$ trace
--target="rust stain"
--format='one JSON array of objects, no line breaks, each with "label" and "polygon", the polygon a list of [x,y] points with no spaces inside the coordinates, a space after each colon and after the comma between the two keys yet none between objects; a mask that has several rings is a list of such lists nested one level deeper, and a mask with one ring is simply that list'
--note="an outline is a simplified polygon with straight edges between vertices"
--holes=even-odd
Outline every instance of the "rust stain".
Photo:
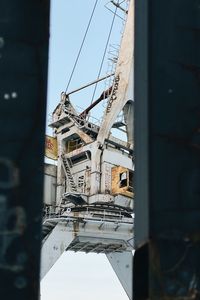
[{"label": "rust stain", "polygon": [[110,99],[109,99],[106,111],[106,113],[109,113],[111,110],[112,105],[113,101],[115,101],[117,98],[117,94],[120,77],[119,74],[118,74],[115,79],[114,82],[111,95]]},{"label": "rust stain", "polygon": [[[78,232],[79,232],[79,224],[78,220],[75,221],[74,220],[73,224],[74,237],[76,237]],[[79,212],[74,212],[73,215],[74,213],[74,217],[76,217],[78,219],[79,215]]]}]

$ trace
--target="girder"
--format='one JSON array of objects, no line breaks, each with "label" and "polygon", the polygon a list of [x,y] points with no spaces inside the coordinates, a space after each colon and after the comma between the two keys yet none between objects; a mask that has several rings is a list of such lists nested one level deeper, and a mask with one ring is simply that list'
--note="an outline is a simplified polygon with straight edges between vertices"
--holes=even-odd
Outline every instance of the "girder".
[{"label": "girder", "polygon": [[133,295],[132,297],[133,291],[133,287],[132,283],[133,277],[132,267],[133,261],[133,256],[132,251],[125,251],[121,253],[114,252],[106,254],[107,257],[110,263],[119,279],[129,299],[133,299]]},{"label": "girder", "polygon": [[[42,255],[41,280],[49,270],[64,252],[70,250],[75,252],[80,251],[87,253],[105,253],[103,254],[116,253],[131,252],[133,248],[129,241],[133,238],[133,220],[130,218],[118,218],[118,224],[116,220],[106,218],[104,219],[90,216],[86,213],[78,215],[77,212],[75,217],[73,214],[55,218],[45,219],[43,226],[43,236]],[[117,227],[117,229],[116,225],[121,225]]]},{"label": "girder", "polygon": [[135,1],[131,0],[129,6],[128,15],[125,29],[122,40],[121,45],[119,56],[116,69],[115,78],[112,91],[108,101],[107,107],[105,111],[103,121],[100,128],[98,135],[97,140],[100,145],[103,145],[105,140],[109,135],[109,131],[110,131],[118,115],[122,110],[128,100],[133,100],[133,89],[132,92],[131,99],[126,99],[129,83],[129,78],[132,79],[133,75],[132,71],[134,42],[133,36],[134,24],[134,2]]}]

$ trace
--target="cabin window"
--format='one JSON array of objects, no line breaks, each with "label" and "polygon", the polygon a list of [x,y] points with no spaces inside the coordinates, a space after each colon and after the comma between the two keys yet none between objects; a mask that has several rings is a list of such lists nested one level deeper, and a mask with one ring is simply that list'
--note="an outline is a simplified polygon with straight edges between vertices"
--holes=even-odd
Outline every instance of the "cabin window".
[{"label": "cabin window", "polygon": [[83,145],[84,147],[84,142],[82,140],[77,134],[75,134],[71,135],[66,141],[65,139],[66,143],[65,145],[66,149],[66,153],[69,153],[82,147]]},{"label": "cabin window", "polygon": [[77,164],[83,161],[87,160],[87,157],[84,151],[83,153],[82,153],[76,156],[72,157],[71,156],[71,161],[73,165]]},{"label": "cabin window", "polygon": [[128,170],[128,171],[123,172],[118,175],[120,176],[119,187],[122,188],[126,187],[128,188],[127,190],[131,192],[133,192],[133,171]]},{"label": "cabin window", "polygon": [[120,173],[119,177],[120,175],[120,178],[119,187],[122,188],[127,186],[127,171]]},{"label": "cabin window", "polygon": [[91,161],[91,155],[90,151],[85,151],[87,152],[82,152],[78,154],[75,156],[71,157],[71,163],[74,165],[87,160],[90,159]]},{"label": "cabin window", "polygon": [[66,152],[68,153],[78,149],[83,146],[83,144],[80,138],[73,140],[71,140],[67,141],[66,146]]}]

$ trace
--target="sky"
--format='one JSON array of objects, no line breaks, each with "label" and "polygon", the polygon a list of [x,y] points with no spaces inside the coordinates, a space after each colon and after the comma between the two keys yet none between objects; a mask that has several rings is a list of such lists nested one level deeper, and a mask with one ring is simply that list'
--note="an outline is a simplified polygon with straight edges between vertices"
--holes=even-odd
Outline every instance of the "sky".
[{"label": "sky", "polygon": [[[41,300],[64,300],[68,299],[73,300],[98,300],[102,299],[111,300],[127,300],[128,298],[125,293],[109,263],[104,255],[65,252],[41,282]],[[48,98],[47,117],[47,123],[50,123],[50,115],[60,100],[60,93],[66,89],[88,22],[94,5],[95,0],[78,0],[74,1],[64,0],[51,0],[50,48],[49,51]],[[114,7],[104,0],[99,0],[81,55],[73,76],[68,92],[72,90],[96,79],[98,74],[113,16],[111,12],[105,8],[105,4],[114,10]],[[106,75],[111,69],[110,60],[113,56],[111,52],[119,43],[122,30],[122,22],[120,18],[116,16],[107,53],[100,77]],[[75,94],[71,98],[72,102],[80,111],[85,108],[91,103],[94,87],[86,89],[79,93]],[[93,116],[99,120],[102,116],[102,111],[104,108],[105,102],[99,107],[93,110]],[[98,85],[94,100],[98,98],[109,82]],[[46,134],[52,134],[51,129],[47,127]]]},{"label": "sky", "polygon": [[[73,67],[93,8],[95,0],[78,0],[74,1],[64,0],[51,0],[51,7],[50,42],[49,65],[48,100],[47,117],[47,122],[50,121],[49,116],[52,112],[59,101],[61,92],[66,90]],[[97,78],[102,59],[103,54],[109,33],[110,28],[113,18],[113,14],[104,5],[113,10],[116,8],[107,0],[99,0],[95,12],[75,71],[68,89],[69,92],[94,80]],[[119,48],[123,27],[122,20],[116,15],[104,63],[100,77],[110,73],[111,67],[111,62],[110,60],[113,56],[114,46]],[[94,87],[95,86],[85,89],[78,93],[72,95],[70,99],[77,109],[84,109],[91,103]],[[108,88],[109,82],[107,81],[98,85],[94,100],[98,98],[104,89]],[[101,116],[102,109],[104,109],[105,103],[103,103],[94,108],[92,112],[93,116],[99,119]],[[50,133],[51,128],[46,130]]]}]

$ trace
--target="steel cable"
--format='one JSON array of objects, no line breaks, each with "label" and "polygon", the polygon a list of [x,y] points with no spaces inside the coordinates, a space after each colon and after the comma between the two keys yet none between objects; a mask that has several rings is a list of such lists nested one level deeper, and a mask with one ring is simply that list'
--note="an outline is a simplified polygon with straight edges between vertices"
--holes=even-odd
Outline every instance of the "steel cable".
[{"label": "steel cable", "polygon": [[[118,8],[116,6],[113,17],[111,24],[111,25],[108,36],[106,44],[103,55],[102,60],[100,66],[100,67],[97,78],[98,80],[101,74],[102,69],[105,58],[105,57],[107,50],[111,35],[114,23],[116,17],[116,13]],[[97,84],[96,82],[94,89],[92,97],[91,104],[93,103],[97,87],[98,82]],[[119,4],[119,0],[118,0],[118,2]]]},{"label": "steel cable", "polygon": [[83,38],[80,48],[78,52],[77,57],[75,61],[75,63],[72,70],[67,86],[65,92],[66,93],[68,89],[72,79],[74,72],[80,56],[82,50],[87,34],[90,27],[91,22],[93,18],[94,14],[98,1],[99,0],[96,0],[91,14],[86,30],[86,31]]}]

